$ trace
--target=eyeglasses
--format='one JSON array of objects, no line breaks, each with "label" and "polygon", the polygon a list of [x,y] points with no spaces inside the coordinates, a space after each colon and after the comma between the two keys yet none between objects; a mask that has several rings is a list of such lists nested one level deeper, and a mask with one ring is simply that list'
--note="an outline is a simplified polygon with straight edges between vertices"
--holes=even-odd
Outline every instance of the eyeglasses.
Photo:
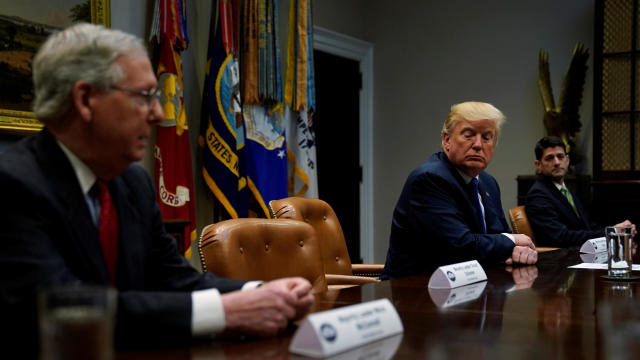
[{"label": "eyeglasses", "polygon": [[145,104],[150,110],[153,106],[155,101],[161,101],[162,90],[161,88],[157,88],[149,90],[139,90],[122,87],[116,85],[111,87],[113,89],[123,91],[132,95],[134,95],[145,100]]}]

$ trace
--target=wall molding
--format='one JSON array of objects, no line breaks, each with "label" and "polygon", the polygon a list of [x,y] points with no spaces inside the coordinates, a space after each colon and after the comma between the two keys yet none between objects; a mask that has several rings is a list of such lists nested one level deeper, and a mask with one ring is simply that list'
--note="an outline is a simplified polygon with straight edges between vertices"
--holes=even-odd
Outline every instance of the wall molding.
[{"label": "wall molding", "polygon": [[373,44],[314,25],[313,43],[314,49],[358,61],[360,70],[362,74],[362,88],[360,92],[359,147],[360,163],[363,169],[363,178],[360,187],[360,253],[365,263],[374,263],[373,211],[374,207],[373,192],[373,70]]}]

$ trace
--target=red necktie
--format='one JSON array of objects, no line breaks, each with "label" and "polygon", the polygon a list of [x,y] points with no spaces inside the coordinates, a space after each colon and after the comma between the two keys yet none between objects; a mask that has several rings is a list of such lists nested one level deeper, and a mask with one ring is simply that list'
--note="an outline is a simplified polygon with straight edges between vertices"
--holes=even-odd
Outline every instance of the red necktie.
[{"label": "red necktie", "polygon": [[109,190],[105,182],[98,179],[96,183],[99,189],[100,214],[99,223],[99,237],[109,274],[110,283],[115,286],[117,260],[118,238],[118,220],[116,211],[111,198]]}]

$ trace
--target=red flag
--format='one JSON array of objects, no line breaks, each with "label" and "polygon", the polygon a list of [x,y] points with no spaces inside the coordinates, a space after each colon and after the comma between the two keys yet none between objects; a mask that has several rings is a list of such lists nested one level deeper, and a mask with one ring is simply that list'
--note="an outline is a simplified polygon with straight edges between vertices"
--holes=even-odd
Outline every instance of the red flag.
[{"label": "red flag", "polygon": [[191,161],[191,151],[183,97],[183,90],[180,54],[173,47],[169,39],[163,38],[160,44],[160,55],[157,73],[158,73],[159,86],[162,90],[162,98],[161,102],[164,112],[164,119],[157,128],[157,141],[154,149],[155,165],[155,178],[157,190],[157,198],[164,222],[187,222],[182,243],[179,244],[179,249],[184,251],[185,257],[189,258],[191,254],[190,248],[191,242],[195,240],[196,232],[194,194]]}]

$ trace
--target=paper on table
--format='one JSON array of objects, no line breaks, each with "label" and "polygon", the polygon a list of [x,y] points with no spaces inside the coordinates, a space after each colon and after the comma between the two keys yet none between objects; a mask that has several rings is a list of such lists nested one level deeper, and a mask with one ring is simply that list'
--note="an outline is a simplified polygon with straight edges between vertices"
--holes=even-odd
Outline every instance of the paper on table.
[{"label": "paper on table", "polygon": [[[607,265],[605,262],[604,264],[598,263],[580,263],[582,264],[572,265],[567,268],[586,269],[608,270],[607,269]],[[632,270],[635,271],[640,271],[640,264],[633,264],[632,266]]]}]

